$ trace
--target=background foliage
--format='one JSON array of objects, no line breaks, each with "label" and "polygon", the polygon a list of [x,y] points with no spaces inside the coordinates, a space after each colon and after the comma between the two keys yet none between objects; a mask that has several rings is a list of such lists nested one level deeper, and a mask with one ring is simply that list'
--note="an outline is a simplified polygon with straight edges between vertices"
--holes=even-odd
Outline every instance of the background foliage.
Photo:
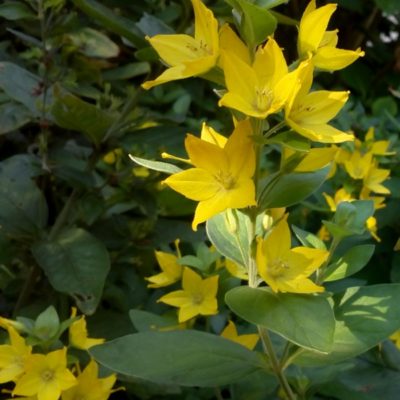
[{"label": "background foliage", "polygon": [[[158,270],[153,249],[170,250],[170,243],[180,237],[183,254],[196,256],[192,261],[200,269],[214,262],[206,248],[204,229],[194,233],[189,226],[194,204],[159,184],[165,175],[134,165],[128,157],[129,152],[146,159],[159,159],[162,151],[183,156],[183,140],[186,132],[198,133],[202,120],[224,133],[231,132],[230,115],[225,109],[219,109],[213,87],[203,80],[195,79],[169,83],[146,92],[139,87],[142,82],[159,74],[162,69],[157,56],[145,40],[145,35],[189,31],[193,22],[190,1],[145,0],[141,2],[80,0],[4,1],[0,6],[0,227],[0,314],[9,317],[24,316],[34,318],[49,305],[55,305],[61,320],[67,319],[74,304],[88,316],[91,336],[112,339],[137,331],[148,331],[151,325],[166,324],[165,319],[158,321],[154,314],[138,314],[137,309],[161,315],[169,308],[156,302],[164,290],[148,290],[145,278]],[[377,212],[380,242],[366,268],[339,284],[347,286],[400,281],[400,255],[392,251],[400,234],[399,215],[400,209],[399,130],[400,64],[399,29],[400,7],[397,0],[341,0],[333,21],[340,32],[340,47],[352,49],[362,46],[367,55],[343,71],[317,76],[317,86],[332,90],[352,89],[352,96],[335,123],[342,130],[353,130],[361,140],[370,126],[374,126],[377,139],[389,140],[396,155],[384,158],[382,164],[393,171],[387,185],[392,192],[386,207]],[[360,399],[396,398],[399,388],[399,354],[389,340],[360,358],[323,371],[310,370],[303,382],[312,381],[316,398]],[[135,398],[212,399],[215,395],[214,389],[195,389],[152,384],[139,380],[127,380],[121,375],[127,390],[113,396]],[[292,224],[315,233],[330,213],[322,195],[332,184],[329,180],[319,191],[291,210]],[[275,8],[280,24],[276,36],[289,59],[295,59],[296,22],[305,8],[306,1],[292,0]],[[275,382],[255,375],[250,384],[244,379],[218,395],[240,399],[261,399],[275,390]],[[231,22],[231,8],[225,1],[206,2],[218,18]],[[212,319],[208,330],[219,333],[225,321],[224,312]],[[235,285],[234,278],[226,278],[224,291]],[[274,1],[257,0],[261,6]],[[366,234],[362,244],[372,242]]]}]

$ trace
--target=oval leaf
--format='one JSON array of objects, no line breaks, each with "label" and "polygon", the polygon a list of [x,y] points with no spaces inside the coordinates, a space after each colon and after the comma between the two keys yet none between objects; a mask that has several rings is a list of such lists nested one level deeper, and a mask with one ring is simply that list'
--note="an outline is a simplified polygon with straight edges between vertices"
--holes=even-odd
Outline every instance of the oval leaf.
[{"label": "oval leaf", "polygon": [[242,286],[230,290],[225,297],[225,301],[234,313],[249,322],[266,328],[282,336],[288,340],[302,347],[326,353],[331,351],[335,324],[333,311],[327,299],[319,296],[284,293],[274,293],[268,288],[253,288]]},{"label": "oval leaf", "polygon": [[95,310],[100,300],[105,280],[110,267],[109,255],[103,243],[89,233],[82,229],[78,228],[72,228],[62,233],[53,240],[40,242],[34,245],[32,249],[33,254],[36,260],[45,273],[54,289],[61,292],[69,294],[75,298],[78,306],[86,314],[92,314]]},{"label": "oval leaf", "polygon": [[177,173],[182,171],[182,169],[172,164],[158,161],[149,160],[137,157],[130,154],[129,156],[132,161],[139,165],[147,168],[153,170],[166,173],[168,174],[172,174]]},{"label": "oval leaf", "polygon": [[183,331],[161,332],[146,332],[128,335],[90,349],[90,353],[99,363],[116,372],[130,377],[139,378],[159,383],[178,384],[184,386],[194,386],[209,387],[229,384],[249,374],[265,367],[263,359],[259,353],[253,352],[238,344],[218,336],[198,331],[187,330]]},{"label": "oval leaf", "polygon": [[296,360],[296,364],[308,366],[315,366],[329,364],[339,362],[356,356],[365,352],[387,338],[394,332],[400,328],[400,310],[398,305],[400,302],[400,284],[381,284],[364,287],[352,287],[334,297],[336,303],[335,308],[336,327],[335,328],[333,349],[329,354],[325,355],[308,352],[302,354]]}]

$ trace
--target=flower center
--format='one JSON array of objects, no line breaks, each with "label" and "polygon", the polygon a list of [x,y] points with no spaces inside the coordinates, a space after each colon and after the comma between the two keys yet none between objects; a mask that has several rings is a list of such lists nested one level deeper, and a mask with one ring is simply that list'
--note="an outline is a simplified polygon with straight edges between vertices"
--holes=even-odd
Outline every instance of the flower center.
[{"label": "flower center", "polygon": [[196,45],[190,44],[192,43],[187,43],[186,46],[191,52],[195,53],[197,57],[206,56],[212,55],[212,51],[209,45],[205,42],[201,40],[200,41],[196,43]]},{"label": "flower center", "polygon": [[271,276],[275,278],[283,275],[286,269],[287,270],[290,268],[288,264],[285,262],[279,259],[278,259],[276,260],[275,260],[271,263],[268,264],[268,272]]},{"label": "flower center", "polygon": [[199,305],[203,302],[204,298],[204,297],[201,293],[197,293],[192,295],[192,301],[194,305]]},{"label": "flower center", "polygon": [[218,174],[215,175],[215,179],[222,185],[224,189],[229,190],[233,188],[234,188],[236,182],[234,177],[228,172],[223,171],[219,171]]},{"label": "flower center", "polygon": [[263,111],[268,110],[271,106],[273,99],[273,95],[272,91],[266,88],[256,88],[255,90],[256,96],[256,100],[254,105],[257,110]]},{"label": "flower center", "polygon": [[42,371],[41,375],[40,375],[42,380],[45,382],[49,382],[53,380],[54,378],[54,371],[50,369],[45,369],[47,370]]}]

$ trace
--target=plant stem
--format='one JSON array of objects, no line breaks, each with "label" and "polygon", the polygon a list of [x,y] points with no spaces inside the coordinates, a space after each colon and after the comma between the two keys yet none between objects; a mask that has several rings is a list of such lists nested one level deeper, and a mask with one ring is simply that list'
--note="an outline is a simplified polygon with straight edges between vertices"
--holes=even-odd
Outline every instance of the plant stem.
[{"label": "plant stem", "polygon": [[264,351],[268,356],[271,364],[271,368],[272,368],[279,382],[281,387],[284,391],[286,395],[288,400],[296,400],[296,397],[291,388],[284,374],[281,366],[275,352],[267,329],[258,326],[258,331],[263,344]]},{"label": "plant stem", "polygon": [[280,122],[270,129],[264,134],[264,139],[268,138],[269,137],[273,134],[280,130],[280,129],[286,125],[286,122],[284,121],[282,121]]},{"label": "plant stem", "polygon": [[334,237],[331,243],[329,250],[329,254],[326,261],[325,262],[316,272],[316,284],[319,285],[323,282],[324,278],[324,273],[326,268],[329,264],[340,242],[340,240]]}]

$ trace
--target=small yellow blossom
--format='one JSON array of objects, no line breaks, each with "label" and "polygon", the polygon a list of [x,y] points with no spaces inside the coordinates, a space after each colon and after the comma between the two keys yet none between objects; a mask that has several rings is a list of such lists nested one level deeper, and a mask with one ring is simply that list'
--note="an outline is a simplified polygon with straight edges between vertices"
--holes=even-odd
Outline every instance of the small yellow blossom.
[{"label": "small yellow blossom", "polygon": [[356,141],[356,147],[360,148],[365,145],[368,151],[374,155],[381,156],[389,156],[397,153],[394,151],[388,151],[389,145],[390,147],[390,142],[386,140],[375,141],[375,134],[374,127],[370,127],[366,134],[364,143],[360,141]]},{"label": "small yellow blossom", "polygon": [[122,149],[118,148],[109,152],[103,157],[103,161],[107,164],[111,165],[115,163],[122,155],[123,153]]},{"label": "small yellow blossom", "polygon": [[266,239],[258,238],[256,258],[259,275],[271,288],[275,292],[309,293],[322,292],[324,288],[315,284],[309,277],[313,273],[320,267],[327,258],[329,253],[325,250],[302,247],[298,247],[291,249],[291,238],[290,231],[286,218],[283,218],[272,230]]},{"label": "small yellow blossom", "polygon": [[328,143],[337,143],[354,140],[354,136],[331,126],[327,123],[335,117],[345,104],[349,96],[349,92],[317,91],[308,93],[312,86],[313,72],[312,64],[308,64],[303,69],[299,75],[302,80],[302,85],[299,90],[294,90],[286,103],[285,110],[285,119],[288,125],[299,134],[315,142]]},{"label": "small yellow blossom", "polygon": [[158,301],[179,308],[178,319],[180,323],[184,322],[198,315],[213,315],[218,313],[218,306],[216,296],[218,288],[218,275],[203,279],[196,273],[189,268],[185,267],[184,269],[182,283],[183,290],[174,291],[161,297]]},{"label": "small yellow blossom", "polygon": [[[337,147],[329,147],[313,148],[308,151],[304,157],[295,168],[294,171],[299,172],[304,172],[315,171],[320,169],[326,166],[334,160],[335,155],[337,151]],[[283,155],[284,160],[286,160],[297,152],[289,148],[284,148]]]},{"label": "small yellow blossom", "polygon": [[195,28],[194,37],[185,34],[157,35],[147,39],[162,59],[168,66],[170,67],[154,80],[145,82],[142,86],[145,89],[149,89],[155,86],[171,81],[200,75],[207,72],[216,65],[219,54],[219,46],[218,23],[213,14],[200,0],[192,0],[195,19]]},{"label": "small yellow blossom", "polygon": [[327,228],[326,229],[325,225],[322,225],[318,232],[317,233],[317,237],[323,241],[329,241],[331,239],[331,235]]},{"label": "small yellow blossom", "polygon": [[93,360],[91,360],[84,370],[77,377],[77,384],[62,393],[62,400],[107,400],[112,392],[112,388],[116,381],[116,375],[113,374],[104,378],[98,378],[98,364]]},{"label": "small yellow blossom", "polygon": [[325,198],[328,204],[331,211],[335,212],[339,203],[345,201],[350,202],[355,200],[352,196],[352,195],[347,192],[344,188],[339,188],[341,189],[337,190],[333,198],[329,195],[325,193],[322,194]]},{"label": "small yellow blossom", "polygon": [[359,150],[355,150],[347,161],[344,162],[344,165],[347,172],[352,178],[357,180],[360,179],[364,179],[367,175],[373,161],[372,157],[373,155],[369,152],[363,155]]},{"label": "small yellow blossom", "polygon": [[13,395],[32,396],[37,395],[38,400],[58,400],[62,391],[68,389],[76,384],[76,379],[66,366],[67,359],[66,348],[51,352],[46,355],[42,354],[32,354],[27,360],[25,364],[25,373],[17,380],[16,385],[13,391]]},{"label": "small yellow blossom", "polygon": [[278,112],[284,105],[289,96],[291,96],[293,90],[297,90],[300,86],[299,73],[304,67],[306,63],[301,63],[299,67],[293,71],[289,72],[283,53],[276,42],[273,38],[269,38],[266,44],[258,48],[253,62],[251,66],[232,50],[221,52],[222,61],[227,89],[227,93],[220,99],[219,105],[235,109],[249,116],[264,119],[270,114]]},{"label": "small yellow blossom", "polygon": [[181,279],[183,267],[178,263],[178,260],[181,256],[178,245],[179,241],[178,239],[175,243],[178,256],[176,256],[173,254],[159,251],[155,251],[155,255],[162,272],[152,276],[145,278],[150,282],[148,285],[149,288],[158,288],[168,286],[180,280]]},{"label": "small yellow blossom", "polygon": [[298,46],[298,52],[301,59],[307,59],[312,58],[312,62],[317,68],[325,70],[339,70],[344,68],[352,63],[365,54],[360,48],[355,51],[336,48],[338,40],[337,30],[333,31],[327,31],[327,26],[332,15],[336,9],[337,5],[331,3],[316,9],[316,0],[311,0],[304,12],[299,25]]},{"label": "small yellow blossom", "polygon": [[378,242],[381,242],[381,240],[377,234],[378,227],[377,226],[377,221],[375,217],[371,216],[366,221],[366,227],[369,232],[374,239]]},{"label": "small yellow blossom", "polygon": [[32,347],[25,344],[25,341],[12,326],[8,326],[8,331],[10,340],[10,344],[4,345],[0,345],[0,383],[3,383],[15,380],[24,372],[24,366],[25,362],[31,353]]},{"label": "small yellow blossom", "polygon": [[363,183],[364,187],[375,193],[380,194],[390,194],[390,190],[381,184],[389,177],[390,173],[390,169],[381,169],[377,167],[377,163],[372,162],[369,167],[366,174],[363,178]]},{"label": "small yellow blossom", "polygon": [[246,120],[239,123],[223,148],[217,145],[201,139],[189,134],[185,141],[185,146],[191,162],[195,167],[172,175],[163,182],[188,198],[199,202],[195,212],[192,228],[196,231],[198,224],[229,208],[243,208],[256,204],[254,183],[252,179],[255,169],[255,154],[251,137],[252,132],[250,122]]},{"label": "small yellow blossom", "polygon": [[400,330],[398,330],[389,337],[394,343],[399,350],[400,350]]},{"label": "small yellow blossom", "polygon": [[[86,350],[95,345],[103,343],[106,339],[99,338],[97,339],[88,337],[88,333],[87,329],[85,316],[81,316],[80,318],[72,323],[69,328],[69,342],[70,346],[74,347],[79,349]],[[71,317],[76,317],[77,310],[74,306],[72,309]]]},{"label": "small yellow blossom", "polygon": [[220,336],[230,340],[231,340],[242,345],[246,347],[250,350],[254,349],[259,339],[259,335],[257,334],[250,334],[238,335],[237,329],[233,321],[229,321],[228,324],[222,332]]}]

